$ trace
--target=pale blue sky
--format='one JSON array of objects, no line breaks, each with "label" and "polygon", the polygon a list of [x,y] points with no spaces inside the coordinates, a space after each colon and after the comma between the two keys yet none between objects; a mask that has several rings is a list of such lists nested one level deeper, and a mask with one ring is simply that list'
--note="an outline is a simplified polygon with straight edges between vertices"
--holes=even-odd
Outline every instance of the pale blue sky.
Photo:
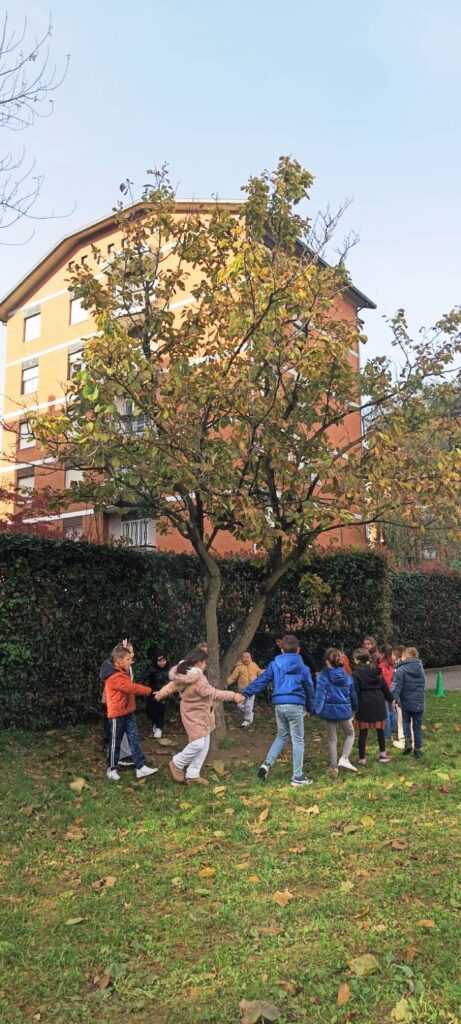
[{"label": "pale blue sky", "polygon": [[[73,212],[67,219],[37,222],[33,239],[22,246],[0,245],[0,291],[2,296],[59,237],[107,212],[118,198],[117,185],[127,176],[142,185],[145,168],[168,162],[180,196],[236,196],[248,176],[275,164],[280,154],[291,153],[317,177],[311,206],[338,205],[346,196],[354,199],[343,226],[360,232],[361,242],[351,255],[350,266],[355,283],[378,303],[378,312],[366,314],[371,355],[388,347],[382,317],[405,305],[414,324],[429,323],[461,300],[460,110],[461,104],[461,8],[457,0],[327,0],[315,3],[310,0],[235,0],[227,5],[216,0],[78,0],[61,0],[54,8],[53,57],[72,55],[68,77],[57,94],[54,116],[20,137],[1,137],[2,152],[12,143],[24,143],[47,178],[37,211]],[[38,32],[46,25],[49,0],[27,4],[30,27]],[[27,236],[26,225],[9,234],[11,242]],[[16,1],[9,13],[19,21],[21,4]]]}]

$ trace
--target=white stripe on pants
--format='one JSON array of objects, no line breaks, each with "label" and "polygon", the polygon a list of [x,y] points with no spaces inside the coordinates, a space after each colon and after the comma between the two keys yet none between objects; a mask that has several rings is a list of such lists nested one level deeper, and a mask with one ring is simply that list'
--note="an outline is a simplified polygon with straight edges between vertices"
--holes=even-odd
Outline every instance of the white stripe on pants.
[{"label": "white stripe on pants", "polygon": [[186,778],[199,778],[201,769],[209,751],[210,741],[210,734],[207,735],[192,741],[180,752],[173,757],[173,762],[178,769],[182,770],[186,769]]}]

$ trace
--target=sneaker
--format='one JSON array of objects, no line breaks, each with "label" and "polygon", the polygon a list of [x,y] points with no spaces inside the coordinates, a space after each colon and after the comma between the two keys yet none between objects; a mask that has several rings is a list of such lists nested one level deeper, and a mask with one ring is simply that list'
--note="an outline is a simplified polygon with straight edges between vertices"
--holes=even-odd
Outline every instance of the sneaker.
[{"label": "sneaker", "polygon": [[117,771],[116,769],[107,769],[106,774],[108,779],[112,781],[120,781],[120,776]]},{"label": "sneaker", "polygon": [[380,753],[379,757],[378,759],[379,763],[387,763],[391,761],[391,759],[385,751],[384,753]]},{"label": "sneaker", "polygon": [[264,762],[258,770],[257,775],[261,781],[266,782],[270,769],[270,765]]},{"label": "sneaker", "polygon": [[358,759],[358,762],[357,762],[360,767],[366,767],[366,765],[367,763],[365,758],[361,758],[363,759]]},{"label": "sneaker", "polygon": [[153,730],[153,736],[155,739],[159,739],[162,738],[162,730],[156,727],[154,727]]},{"label": "sneaker", "polygon": [[338,771],[338,767],[337,767],[330,765],[327,768],[327,773],[332,776],[338,776],[339,772]]},{"label": "sneaker", "polygon": [[300,786],[313,784],[314,780],[310,778],[303,774],[299,776],[295,777],[291,780],[291,786],[295,787]]},{"label": "sneaker", "polygon": [[135,763],[132,759],[128,758],[124,758],[124,759],[119,760],[118,765],[119,769],[121,766],[122,768],[127,767],[132,767],[136,764]]},{"label": "sneaker", "polygon": [[171,760],[168,766],[171,774],[176,783],[184,784],[185,782],[184,772],[177,768],[173,760]]},{"label": "sneaker", "polygon": [[186,777],[186,784],[189,785],[198,784],[204,786],[208,786],[210,782],[206,779],[200,776],[197,777],[189,778]]},{"label": "sneaker", "polygon": [[355,772],[358,770],[350,761],[347,757],[341,757],[338,762],[338,768],[343,768]]},{"label": "sneaker", "polygon": [[243,728],[248,728],[251,724],[251,722],[247,721],[243,721],[241,725],[242,725]]},{"label": "sneaker", "polygon": [[139,779],[145,778],[154,774],[160,770],[156,767],[150,767],[145,765],[139,769],[136,769],[136,778]]},{"label": "sneaker", "polygon": [[413,751],[412,747],[405,747],[403,751],[403,755],[406,756],[411,755]]},{"label": "sneaker", "polygon": [[393,745],[394,747],[403,751],[405,747],[405,741],[403,740],[398,739],[393,741]]},{"label": "sneaker", "polygon": [[420,749],[415,749],[414,752],[414,756],[416,759],[420,759],[422,756],[422,750]]}]

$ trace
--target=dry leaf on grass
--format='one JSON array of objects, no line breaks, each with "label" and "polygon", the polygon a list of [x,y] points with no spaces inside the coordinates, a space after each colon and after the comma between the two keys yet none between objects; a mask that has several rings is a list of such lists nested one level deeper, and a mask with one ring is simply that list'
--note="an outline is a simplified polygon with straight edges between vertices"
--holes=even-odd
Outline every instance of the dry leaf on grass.
[{"label": "dry leaf on grass", "polygon": [[116,881],[116,876],[108,876],[91,883],[91,888],[94,890],[99,891],[106,888],[111,888],[115,885]]},{"label": "dry leaf on grass", "polygon": [[267,807],[263,809],[258,818],[259,822],[263,822],[267,819],[269,812],[269,808]]},{"label": "dry leaf on grass", "polygon": [[253,884],[257,884],[262,880],[255,874],[248,876],[248,881]]},{"label": "dry leaf on grass", "polygon": [[374,826],[375,822],[375,818],[369,815],[365,815],[365,816],[361,818],[361,824],[365,827],[370,827]]},{"label": "dry leaf on grass", "polygon": [[94,980],[95,985],[102,991],[108,988],[111,981],[111,971],[106,972],[101,978],[97,977]]},{"label": "dry leaf on grass", "polygon": [[216,869],[210,866],[206,866],[200,869],[198,873],[200,878],[211,878],[216,875]]},{"label": "dry leaf on grass", "polygon": [[220,785],[213,788],[213,794],[216,795],[221,795],[225,793],[228,787],[224,785]]},{"label": "dry leaf on grass", "polygon": [[405,849],[408,845],[406,841],[394,839],[389,842],[390,847],[393,849],[397,850],[401,850]]},{"label": "dry leaf on grass", "polygon": [[282,989],[291,995],[298,995],[302,991],[302,987],[298,983],[294,983],[290,981],[282,981],[278,983]]},{"label": "dry leaf on grass", "polygon": [[315,816],[320,814],[320,810],[318,805],[317,804],[304,808],[299,808],[297,809],[302,810],[304,814]]},{"label": "dry leaf on grass", "polygon": [[337,997],[337,1005],[340,1007],[344,1005],[349,1001],[351,993],[349,985],[346,983],[342,983],[339,987]]},{"label": "dry leaf on grass", "polygon": [[85,833],[80,829],[71,827],[64,835],[64,839],[67,841],[78,841],[84,839]]},{"label": "dry leaf on grass", "polygon": [[341,883],[339,889],[340,893],[349,893],[354,887],[354,886],[353,882],[346,880]]},{"label": "dry leaf on grass", "polygon": [[270,1022],[278,1020],[280,1015],[280,1011],[274,1004],[261,1000],[248,1001],[244,999],[240,1002],[239,1007],[242,1013],[241,1024],[258,1024],[259,1021],[266,1021]]},{"label": "dry leaf on grass", "polygon": [[416,922],[416,926],[419,928],[428,929],[432,929],[436,927],[435,922],[431,919],[421,919]]},{"label": "dry leaf on grass", "polygon": [[403,1024],[410,1019],[409,1015],[410,1005],[406,999],[402,998],[391,1011],[391,1017],[393,1022],[396,1022],[396,1024]]},{"label": "dry leaf on grass", "polygon": [[74,917],[76,918],[71,918],[66,920],[65,923],[66,926],[74,926],[84,922],[85,918],[83,917]]},{"label": "dry leaf on grass", "polygon": [[277,905],[281,907],[285,907],[290,901],[296,898],[288,889],[281,891],[276,891],[273,895],[272,899]]},{"label": "dry leaf on grass", "polygon": [[156,741],[162,746],[167,747],[171,747],[175,745],[170,739],[166,738],[161,738]]},{"label": "dry leaf on grass", "polygon": [[74,781],[70,783],[70,788],[71,790],[80,794],[87,784],[84,778],[78,777]]},{"label": "dry leaf on grass", "polygon": [[256,930],[260,935],[265,936],[276,936],[282,933],[282,929],[274,925],[268,925],[270,926],[258,927]]},{"label": "dry leaf on grass", "polygon": [[287,852],[294,854],[301,854],[306,851],[307,847],[305,846],[301,846],[297,847],[290,847]]},{"label": "dry leaf on grass", "polygon": [[225,773],[225,765],[223,761],[219,760],[214,760],[211,766],[218,776],[223,776]]},{"label": "dry leaf on grass", "polygon": [[359,977],[364,977],[375,972],[379,969],[379,964],[377,959],[371,954],[364,954],[347,962],[352,973]]}]

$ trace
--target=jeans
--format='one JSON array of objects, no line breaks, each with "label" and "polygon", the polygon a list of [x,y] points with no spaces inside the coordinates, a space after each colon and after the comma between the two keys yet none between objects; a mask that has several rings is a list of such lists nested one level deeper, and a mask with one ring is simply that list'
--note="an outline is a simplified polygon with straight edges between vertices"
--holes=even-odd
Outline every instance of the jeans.
[{"label": "jeans", "polygon": [[390,739],[394,735],[398,735],[398,723],[397,714],[396,710],[391,708],[390,706],[386,701],[386,716],[385,735],[386,739]]},{"label": "jeans", "polygon": [[237,708],[239,712],[243,715],[243,720],[252,724],[254,717],[254,707],[255,697],[254,695],[245,699],[244,703],[237,704]]},{"label": "jeans", "polygon": [[423,711],[416,712],[407,710],[402,707],[403,719],[403,727],[406,747],[408,748],[412,747],[412,741],[411,728],[413,725],[414,743],[415,750],[421,750],[422,746],[422,731]]},{"label": "jeans", "polygon": [[108,766],[111,770],[116,769],[120,758],[120,750],[122,739],[126,734],[131,750],[131,755],[137,769],[143,768],[146,762],[140,743],[135,714],[131,713],[117,718],[108,719],[111,732],[108,756]]},{"label": "jeans", "polygon": [[338,759],[337,754],[337,728],[339,724],[343,727],[345,735],[341,757],[349,759],[350,754],[353,746],[355,733],[352,719],[347,719],[343,720],[332,720],[326,721],[326,728],[330,766],[337,768]]},{"label": "jeans", "polygon": [[180,752],[173,757],[173,762],[178,769],[182,770],[186,769],[186,778],[195,779],[200,776],[200,772],[209,750],[210,742],[210,734],[189,742],[187,746]]},{"label": "jeans", "polygon": [[304,705],[294,704],[279,704],[274,706],[277,726],[277,735],[265,759],[265,763],[272,766],[290,739],[292,743],[293,767],[293,780],[303,774],[304,747]]}]

